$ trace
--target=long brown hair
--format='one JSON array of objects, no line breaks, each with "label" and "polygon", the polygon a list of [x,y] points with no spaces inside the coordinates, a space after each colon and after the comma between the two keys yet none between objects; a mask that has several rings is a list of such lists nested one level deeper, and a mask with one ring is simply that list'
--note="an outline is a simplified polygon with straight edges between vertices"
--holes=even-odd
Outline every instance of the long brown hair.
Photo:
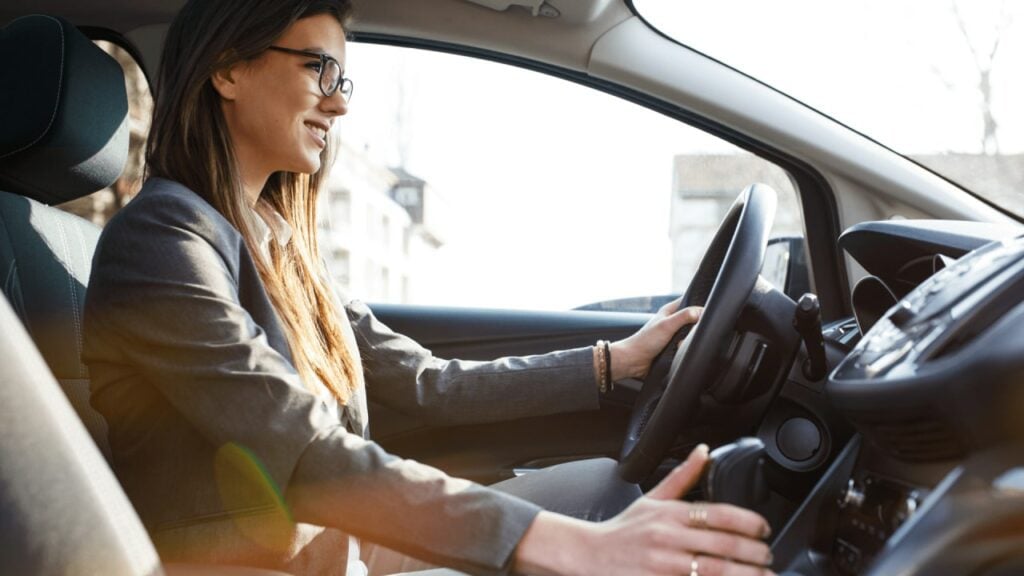
[{"label": "long brown hair", "polygon": [[316,203],[332,159],[330,143],[321,155],[321,169],[312,174],[278,172],[269,177],[260,198],[274,207],[293,228],[292,240],[283,248],[272,242],[270,263],[260,257],[252,213],[248,206],[234,158],[230,135],[211,78],[215,72],[261,55],[295,20],[320,14],[331,14],[346,28],[351,14],[350,0],[189,0],[172,23],[166,38],[155,99],[154,117],[146,153],[148,175],[176,180],[202,196],[239,230],[252,254],[271,301],[283,323],[295,367],[309,387],[317,377],[343,402],[347,402],[357,385],[355,362],[346,345],[340,322],[345,321],[332,298],[318,249]]}]

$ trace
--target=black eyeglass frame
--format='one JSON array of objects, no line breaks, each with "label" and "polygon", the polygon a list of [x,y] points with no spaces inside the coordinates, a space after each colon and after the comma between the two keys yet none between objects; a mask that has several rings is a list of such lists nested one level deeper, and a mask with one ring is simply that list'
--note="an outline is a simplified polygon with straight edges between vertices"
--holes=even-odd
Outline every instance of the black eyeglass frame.
[{"label": "black eyeglass frame", "polygon": [[[334,58],[326,54],[271,45],[267,49],[289,54],[297,55],[320,60],[320,67],[318,81],[318,86],[325,97],[331,97],[336,91],[340,90],[345,101],[350,101],[354,90],[354,85],[352,80],[341,73],[342,69],[339,62]],[[330,90],[324,88],[324,74],[327,68],[328,62],[333,62],[338,67],[339,73],[339,78],[336,85]]]}]

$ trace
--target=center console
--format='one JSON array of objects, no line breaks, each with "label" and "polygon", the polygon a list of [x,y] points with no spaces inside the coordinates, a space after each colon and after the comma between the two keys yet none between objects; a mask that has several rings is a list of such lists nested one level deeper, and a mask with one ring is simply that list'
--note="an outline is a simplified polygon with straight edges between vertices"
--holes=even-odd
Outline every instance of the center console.
[{"label": "center console", "polygon": [[[820,467],[801,470],[814,483],[793,513],[777,518],[783,525],[772,545],[774,570],[779,574],[811,576],[969,574],[973,576],[1024,575],[1024,298],[1024,240],[1023,236],[987,244],[957,259],[910,288],[854,343],[856,331],[824,337],[844,352],[826,381],[793,386],[793,391],[808,390],[802,397],[783,389],[782,400],[807,404],[806,395],[821,399],[809,422],[833,410],[856,430],[854,435],[799,432],[795,440],[815,439],[809,453],[821,459]],[[761,511],[773,495],[799,479],[800,468],[781,457],[799,461],[784,427],[762,426],[757,443],[743,441],[718,449],[725,472],[745,470],[746,480],[715,475],[715,461],[703,492],[711,498],[723,494],[727,501]],[[763,471],[784,469],[781,482]],[[817,440],[830,437],[842,445],[830,446]]]},{"label": "center console", "polygon": [[848,481],[847,487],[837,499],[838,519],[831,553],[834,566],[843,576],[859,574],[877,555],[897,529],[916,511],[926,490],[865,470],[858,470]]},{"label": "center console", "polygon": [[1021,461],[1019,445],[987,450],[958,463],[907,466],[891,459],[857,437],[851,440],[773,543],[774,569],[778,574],[807,576],[868,574],[873,575],[979,574],[994,575],[1024,574],[1024,468],[1013,463]]}]

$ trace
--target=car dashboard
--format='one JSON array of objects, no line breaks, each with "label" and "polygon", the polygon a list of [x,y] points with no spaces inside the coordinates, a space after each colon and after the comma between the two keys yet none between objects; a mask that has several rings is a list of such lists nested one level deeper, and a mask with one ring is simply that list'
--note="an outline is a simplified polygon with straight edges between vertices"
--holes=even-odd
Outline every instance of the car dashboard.
[{"label": "car dashboard", "polygon": [[[839,245],[868,272],[851,294],[854,316],[824,327],[824,337],[833,369],[822,383],[791,382],[781,396],[798,405],[801,386],[820,394],[819,415],[832,411],[851,428],[847,436],[836,426],[818,426],[837,444],[834,459],[773,542],[774,569],[785,574],[1024,574],[1024,458],[1019,448],[1024,425],[1024,241],[1019,230],[975,223],[930,221],[865,222],[844,232]],[[772,430],[768,453],[778,463],[781,427]]]}]

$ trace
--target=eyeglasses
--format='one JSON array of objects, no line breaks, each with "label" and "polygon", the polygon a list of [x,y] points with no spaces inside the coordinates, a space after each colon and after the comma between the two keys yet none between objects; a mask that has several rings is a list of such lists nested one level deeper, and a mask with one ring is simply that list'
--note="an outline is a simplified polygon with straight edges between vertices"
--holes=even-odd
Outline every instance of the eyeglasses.
[{"label": "eyeglasses", "polygon": [[350,101],[353,91],[353,84],[352,80],[343,76],[341,67],[337,60],[326,54],[269,45],[268,49],[318,60],[319,64],[309,63],[309,67],[318,66],[319,78],[319,87],[324,96],[330,97],[339,89],[345,102]]}]

